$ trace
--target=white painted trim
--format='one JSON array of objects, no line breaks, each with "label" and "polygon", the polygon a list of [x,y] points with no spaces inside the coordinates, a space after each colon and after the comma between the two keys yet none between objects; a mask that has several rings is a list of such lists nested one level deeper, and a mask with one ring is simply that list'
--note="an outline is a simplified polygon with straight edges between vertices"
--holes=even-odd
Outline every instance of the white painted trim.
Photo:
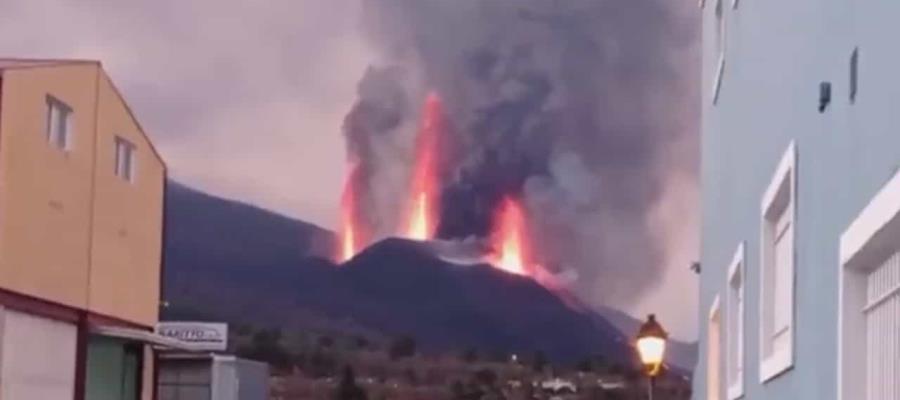
[{"label": "white painted trim", "polygon": [[[728,268],[728,278],[726,284],[726,292],[730,298],[733,289],[732,284],[740,273],[740,280],[739,295],[741,300],[739,310],[730,310],[730,302],[726,302],[729,306],[727,313],[737,312],[737,318],[741,321],[740,325],[742,332],[740,332],[742,338],[740,346],[745,348],[746,342],[746,321],[745,317],[746,301],[745,290],[747,282],[746,281],[745,242],[741,240],[732,258],[731,263]],[[731,352],[737,349],[732,347],[731,341],[735,339],[730,329],[730,316],[726,325],[726,347],[725,351],[726,357],[726,372],[725,376],[727,384],[727,396],[729,400],[734,400],[743,396],[744,392],[744,371],[746,351],[740,351],[741,357],[737,362],[741,365],[740,373],[736,378],[735,382],[730,382],[731,374]]]},{"label": "white painted trim", "polygon": [[873,238],[885,229],[887,225],[900,216],[900,173],[895,173],[893,177],[887,182],[841,236],[840,241],[840,259],[841,265],[858,264],[860,257]]},{"label": "white painted trim", "polygon": [[712,103],[717,105],[719,97],[723,80],[724,71],[725,65],[725,58],[724,54],[720,54],[719,61],[717,69],[716,76],[714,83],[712,97]]},{"label": "white painted trim", "polygon": [[735,400],[743,397],[743,381],[742,379],[737,382],[729,386],[727,390],[728,400]]},{"label": "white painted trim", "polygon": [[[761,202],[761,214],[764,216],[774,201],[778,190],[785,178],[787,178],[789,173],[793,174],[795,170],[797,156],[796,141],[791,141],[781,158],[773,176],[763,195]],[[795,194],[796,184],[796,180],[795,178],[791,190]]]},{"label": "white painted trim", "polygon": [[770,381],[785,372],[793,366],[792,352],[793,342],[790,349],[787,349],[774,353],[767,358],[761,360],[760,367],[760,383],[766,383]]},{"label": "white painted trim", "polygon": [[[706,368],[704,380],[707,392],[715,389],[716,393],[714,399],[720,399],[722,388],[728,386],[723,384],[727,379],[723,366],[723,355],[725,351],[722,346],[723,342],[723,324],[720,303],[720,295],[716,294],[709,308],[708,315],[704,328],[707,334],[705,346],[705,356]],[[712,354],[712,350],[715,343],[716,354]],[[713,342],[712,332],[716,333],[715,337]]]},{"label": "white painted trim", "polygon": [[[759,284],[759,316],[758,325],[759,375],[760,383],[765,383],[782,374],[793,366],[793,355],[795,336],[796,310],[796,279],[797,261],[796,257],[797,217],[797,147],[796,142],[792,140],[783,154],[770,181],[763,194],[760,207]],[[785,212],[791,212],[793,258],[791,275],[793,284],[791,289],[790,306],[792,308],[789,346],[767,356],[764,353],[766,336],[765,303],[765,296],[770,295],[774,297],[774,293],[769,293],[773,288],[766,288],[766,237],[765,233],[768,213],[776,198],[778,190],[786,179],[790,179],[790,201]]]},{"label": "white painted trim", "polygon": [[720,315],[715,314],[719,314],[720,308],[720,296],[717,294],[714,298],[713,302],[711,304],[708,315],[708,320],[711,321],[715,318],[720,318]]},{"label": "white painted trim", "polygon": [[896,242],[900,234],[900,172],[896,172],[851,223],[840,237],[839,254],[840,265],[839,274],[838,342],[837,361],[837,400],[854,400],[863,397],[866,389],[865,352],[866,331],[859,326],[865,326],[865,319],[862,309],[867,303],[867,296],[866,270],[878,266],[887,257],[900,249],[900,243]]},{"label": "white painted trim", "polygon": [[[734,280],[736,273],[741,272],[738,269],[738,265],[744,265],[745,255],[744,245],[745,241],[739,242],[739,244],[735,252],[729,265],[728,274],[728,280],[729,284]],[[744,283],[743,279],[746,274],[742,272],[742,288]],[[741,268],[742,271],[747,269],[745,268]]]}]

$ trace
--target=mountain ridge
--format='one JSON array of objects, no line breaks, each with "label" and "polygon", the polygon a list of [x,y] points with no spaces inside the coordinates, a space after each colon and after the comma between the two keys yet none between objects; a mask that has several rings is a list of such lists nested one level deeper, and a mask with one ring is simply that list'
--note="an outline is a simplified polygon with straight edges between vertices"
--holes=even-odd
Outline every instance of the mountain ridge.
[{"label": "mountain ridge", "polygon": [[633,357],[627,338],[608,318],[592,311],[573,309],[560,297],[527,277],[509,274],[487,265],[460,266],[442,262],[420,243],[399,239],[388,239],[369,247],[340,267],[324,257],[334,248],[334,235],[328,230],[254,206],[206,194],[172,181],[166,191],[166,216],[164,300],[173,306],[163,310],[163,318],[185,318],[184,310],[192,310],[188,315],[204,315],[229,322],[302,330],[338,331],[381,338],[409,335],[417,338],[424,350],[443,351],[467,348],[505,352],[543,351],[551,358],[565,362],[598,354],[623,361]]}]

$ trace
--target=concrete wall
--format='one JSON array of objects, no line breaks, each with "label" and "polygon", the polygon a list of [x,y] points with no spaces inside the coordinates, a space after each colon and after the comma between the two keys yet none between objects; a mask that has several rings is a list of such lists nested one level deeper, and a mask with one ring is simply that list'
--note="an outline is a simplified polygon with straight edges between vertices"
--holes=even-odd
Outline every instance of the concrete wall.
[{"label": "concrete wall", "polygon": [[[91,207],[91,178],[94,156],[95,106],[98,69],[95,63],[62,67],[8,69],[3,72],[3,115],[0,128],[0,263],[0,284],[3,288],[79,308],[87,308]],[[72,151],[64,152],[48,144],[46,131],[47,111],[46,97],[48,93],[72,107]]]},{"label": "concrete wall", "polygon": [[[150,327],[157,321],[161,256],[164,166],[113,85],[97,63],[87,62],[25,68],[11,68],[3,71],[2,114],[0,121],[0,288],[41,298]],[[46,136],[46,97],[49,93],[72,107],[73,144],[67,152],[49,145]],[[136,145],[137,168],[134,183],[125,182],[114,174],[115,152],[114,137],[118,135]]]},{"label": "concrete wall", "polygon": [[[746,257],[744,378],[746,399],[836,399],[837,366],[838,248],[840,234],[900,164],[900,113],[896,112],[900,94],[900,59],[894,47],[896,16],[900,14],[900,2],[855,2],[851,0],[799,0],[788,2],[741,0],[735,10],[732,0],[725,0],[726,36],[726,68],[717,105],[711,97],[717,60],[715,0],[707,0],[704,10],[702,173],[703,190],[702,267],[700,297],[700,361],[695,372],[695,399],[706,399],[706,323],[710,304],[717,294],[725,295],[727,266],[739,243],[745,241]],[[794,368],[766,383],[759,383],[760,201],[781,156],[792,139],[798,146],[797,216]],[[860,48],[860,86],[855,104],[849,101],[849,62],[854,45]],[[832,103],[824,113],[817,112],[819,82],[832,82]]]},{"label": "concrete wall", "polygon": [[[162,239],[164,167],[151,145],[106,75],[102,74],[99,82],[98,123],[95,152],[96,156],[93,237],[92,246],[92,264],[90,272],[90,309],[103,314],[123,317],[152,327],[157,321],[160,290],[160,274]],[[136,146],[136,164],[133,182],[129,182],[115,175],[115,139],[118,135]]]}]

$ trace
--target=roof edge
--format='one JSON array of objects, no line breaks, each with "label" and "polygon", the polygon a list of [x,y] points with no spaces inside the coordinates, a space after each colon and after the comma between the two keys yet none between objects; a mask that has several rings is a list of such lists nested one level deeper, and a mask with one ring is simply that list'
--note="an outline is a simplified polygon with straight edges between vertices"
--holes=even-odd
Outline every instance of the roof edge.
[{"label": "roof edge", "polygon": [[109,84],[115,94],[123,105],[126,111],[137,127],[140,133],[148,143],[152,153],[160,162],[163,168],[164,173],[168,171],[168,167],[166,162],[158,151],[153,141],[147,133],[140,121],[136,116],[132,108],[118,87],[115,82],[101,65],[98,65],[99,69],[103,76]]}]

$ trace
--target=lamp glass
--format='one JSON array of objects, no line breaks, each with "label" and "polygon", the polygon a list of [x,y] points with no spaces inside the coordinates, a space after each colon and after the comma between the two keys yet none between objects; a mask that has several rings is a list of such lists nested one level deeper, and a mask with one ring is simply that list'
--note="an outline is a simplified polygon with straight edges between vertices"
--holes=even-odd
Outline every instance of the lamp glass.
[{"label": "lamp glass", "polygon": [[644,337],[637,340],[638,351],[641,358],[642,363],[646,365],[658,365],[662,363],[665,350],[666,343],[665,339],[658,337]]}]

